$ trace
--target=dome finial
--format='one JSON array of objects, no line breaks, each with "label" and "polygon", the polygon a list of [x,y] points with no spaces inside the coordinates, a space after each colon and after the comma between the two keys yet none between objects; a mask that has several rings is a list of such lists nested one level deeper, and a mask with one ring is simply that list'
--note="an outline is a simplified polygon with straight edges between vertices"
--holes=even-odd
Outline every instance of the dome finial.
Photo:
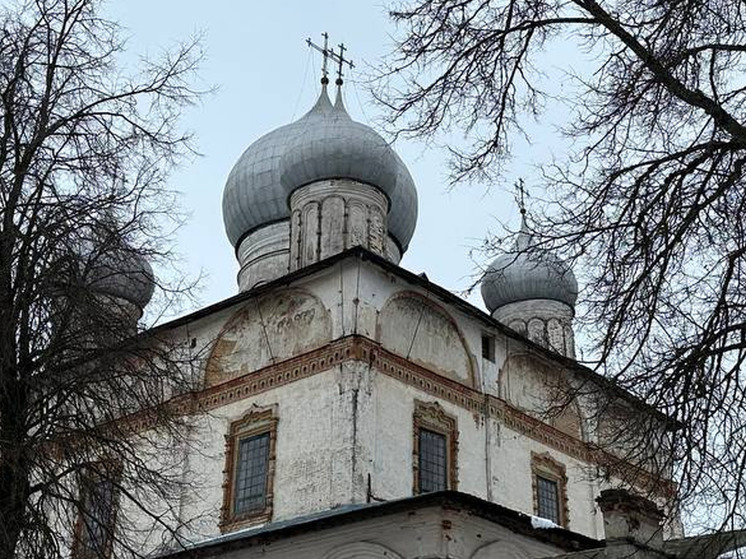
[{"label": "dome finial", "polygon": [[525,198],[526,193],[525,190],[525,186],[523,178],[519,178],[515,186],[517,192],[519,209],[523,219],[526,213]]},{"label": "dome finial", "polygon": [[346,49],[344,43],[338,44],[339,50],[339,55],[333,52],[332,48],[330,55],[332,59],[336,61],[338,65],[337,74],[336,84],[340,90],[343,83],[343,70],[344,64],[348,65],[350,69],[354,68],[354,65],[352,61],[344,58],[344,53]]},{"label": "dome finial", "polygon": [[324,42],[323,47],[319,46],[312,42],[310,38],[306,38],[307,45],[321,53],[323,58],[321,83],[322,85],[322,98],[326,93],[326,87],[329,83],[328,72],[328,60],[330,59],[337,63],[337,78],[335,82],[337,89],[335,107],[339,108],[346,113],[342,100],[341,87],[343,84],[343,68],[346,63],[351,68],[355,68],[352,61],[344,58],[344,53],[346,49],[343,43],[339,44],[339,54],[335,53],[333,49],[328,47],[328,43],[329,35],[325,31],[322,35]]},{"label": "dome finial", "polygon": [[312,42],[310,38],[307,38],[306,42],[309,47],[313,48],[321,53],[323,58],[321,83],[324,87],[329,83],[327,66],[328,58],[332,55],[332,51],[328,47],[328,33],[324,32],[322,35],[324,42],[323,48]]},{"label": "dome finial", "polygon": [[516,238],[516,249],[519,251],[525,251],[530,246],[532,237],[527,224],[527,213],[525,200],[526,194],[525,184],[523,178],[520,178],[516,184],[517,196],[517,200],[521,217],[521,224],[519,232]]}]

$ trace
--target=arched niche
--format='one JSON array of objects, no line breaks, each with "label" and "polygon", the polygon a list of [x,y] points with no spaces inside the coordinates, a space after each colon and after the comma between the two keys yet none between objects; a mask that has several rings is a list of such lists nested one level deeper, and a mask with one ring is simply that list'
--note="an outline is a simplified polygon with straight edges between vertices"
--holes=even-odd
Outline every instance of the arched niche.
[{"label": "arched niche", "polygon": [[493,559],[497,558],[504,559],[528,559],[530,556],[526,551],[514,543],[502,540],[498,540],[485,544],[477,549],[471,556],[470,559]]},{"label": "arched niche", "polygon": [[500,397],[519,409],[547,423],[562,432],[580,440],[584,440],[584,431],[582,418],[577,401],[573,399],[568,385],[558,374],[543,362],[527,353],[511,355],[505,362],[498,377],[498,388]]},{"label": "arched niche", "polygon": [[474,387],[474,368],[466,342],[456,323],[447,311],[428,299],[414,292],[403,292],[392,296],[385,303],[379,315],[377,328],[378,340],[384,348],[438,373]]},{"label": "arched niche", "polygon": [[274,363],[299,355],[328,343],[331,339],[332,325],[329,311],[316,296],[299,289],[287,289],[250,300],[227,321],[214,344],[206,366],[206,385],[211,386],[244,375]]},{"label": "arched niche", "polygon": [[354,542],[337,548],[323,557],[326,559],[402,559],[402,556],[390,549],[382,545],[369,542]]}]

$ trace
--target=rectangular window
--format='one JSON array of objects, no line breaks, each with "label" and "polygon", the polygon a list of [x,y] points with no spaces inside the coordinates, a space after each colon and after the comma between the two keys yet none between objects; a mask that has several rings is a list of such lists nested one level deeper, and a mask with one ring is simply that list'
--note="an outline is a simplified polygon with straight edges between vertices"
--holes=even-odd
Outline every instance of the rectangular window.
[{"label": "rectangular window", "polygon": [[77,559],[99,559],[109,557],[111,551],[116,511],[116,493],[114,481],[96,476],[92,476],[81,480],[80,511],[73,556]]},{"label": "rectangular window", "polygon": [[491,362],[495,362],[495,339],[492,335],[484,334],[482,336],[482,357],[487,360]]},{"label": "rectangular window", "polygon": [[445,413],[440,404],[436,402],[422,402],[415,399],[413,418],[413,457],[412,461],[413,477],[413,494],[450,490],[456,490],[458,486],[458,431],[456,418]]},{"label": "rectangular window", "polygon": [[560,511],[559,506],[559,488],[557,482],[540,476],[536,476],[537,506],[537,514],[541,517],[550,520],[556,524],[561,525]]},{"label": "rectangular window", "polygon": [[239,419],[231,423],[226,438],[224,493],[220,527],[223,533],[270,521],[272,517],[274,476],[276,455],[277,423],[276,406],[260,407],[254,405]]},{"label": "rectangular window", "polygon": [[266,432],[238,440],[239,444],[236,469],[234,493],[234,514],[238,515],[264,509],[266,505],[268,464],[269,464],[270,432]]},{"label": "rectangular window", "polygon": [[556,460],[547,452],[541,454],[532,452],[531,457],[533,495],[534,499],[534,513],[538,516],[550,520],[556,524],[565,528],[569,527],[569,510],[568,505],[566,468],[562,463]]},{"label": "rectangular window", "polygon": [[419,429],[419,492],[423,493],[446,490],[448,477],[447,466],[447,440],[445,435],[425,429]]}]

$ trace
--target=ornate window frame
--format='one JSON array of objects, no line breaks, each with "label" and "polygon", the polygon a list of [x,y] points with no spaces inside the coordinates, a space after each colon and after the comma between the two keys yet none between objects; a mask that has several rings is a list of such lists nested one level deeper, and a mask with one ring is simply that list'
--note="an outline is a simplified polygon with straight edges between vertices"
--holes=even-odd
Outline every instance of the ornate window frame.
[{"label": "ornate window frame", "polygon": [[531,452],[532,485],[533,503],[534,514],[539,515],[538,488],[538,478],[540,477],[556,483],[557,487],[557,495],[559,518],[559,525],[565,528],[569,528],[569,510],[567,492],[567,478],[565,465],[551,456],[548,452],[541,453]]},{"label": "ornate window frame", "polygon": [[[231,423],[225,438],[225,462],[223,492],[223,503],[221,511],[220,529],[222,533],[229,532],[252,525],[271,521],[273,511],[274,481],[276,453],[277,425],[278,421],[276,405],[264,407],[254,405],[239,419]],[[246,438],[269,433],[269,451],[266,478],[266,498],[264,508],[240,514],[234,514],[234,499],[235,475],[237,471],[238,449],[240,441]]]},{"label": "ornate window frame", "polygon": [[420,494],[419,483],[419,433],[422,428],[445,436],[447,453],[446,462],[447,469],[446,476],[447,490],[457,490],[458,486],[458,428],[456,418],[446,413],[438,402],[426,402],[414,400],[413,427],[413,494]]},{"label": "ornate window frame", "polygon": [[[112,555],[117,517],[119,510],[119,482],[121,478],[121,464],[114,460],[105,460],[92,463],[78,473],[78,488],[79,494],[77,506],[77,519],[74,527],[71,554],[72,559],[107,559]],[[102,519],[94,519],[91,511],[85,511],[86,493],[92,489],[92,484],[104,482],[111,484],[111,507],[108,517],[101,522]],[[84,542],[85,520],[86,515],[92,516],[91,520],[102,524],[106,539],[103,550],[92,549]]]}]

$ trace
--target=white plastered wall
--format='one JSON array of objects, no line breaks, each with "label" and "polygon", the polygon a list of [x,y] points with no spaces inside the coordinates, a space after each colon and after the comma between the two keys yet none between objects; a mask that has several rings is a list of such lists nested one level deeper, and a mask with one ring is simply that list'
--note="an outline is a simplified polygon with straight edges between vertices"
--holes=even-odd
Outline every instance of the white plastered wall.
[{"label": "white plastered wall", "polygon": [[[201,448],[189,456],[190,469],[198,474],[194,482],[204,484],[203,498],[183,503],[182,517],[202,519],[189,537],[196,539],[217,535],[222,496],[225,441],[228,425],[252,406],[277,405],[279,419],[273,520],[283,520],[344,504],[364,502],[367,496],[367,478],[370,473],[372,497],[383,499],[403,498],[412,494],[412,417],[415,400],[436,401],[434,397],[369,368],[366,363],[349,363],[213,411],[197,419],[193,435]],[[460,382],[498,397],[498,375],[513,344],[519,344],[488,324],[398,276],[359,258],[348,258],[310,276],[297,279],[291,287],[309,293],[328,310],[331,340],[354,334],[374,340],[379,338],[381,312],[393,297],[409,291],[448,314],[472,369],[472,379],[464,372]],[[602,525],[594,500],[598,493],[597,484],[588,480],[586,465],[507,427],[492,418],[485,419],[447,401],[439,401],[444,410],[457,418],[459,429],[459,490],[528,513],[533,513],[530,452],[547,453],[567,466],[570,529],[595,537],[602,537]],[[245,301],[190,323],[184,334],[195,339],[195,352],[205,356],[231,316],[250,301]],[[481,359],[482,335],[495,336],[495,363]],[[270,365],[273,360],[269,357],[256,366]]]}]

